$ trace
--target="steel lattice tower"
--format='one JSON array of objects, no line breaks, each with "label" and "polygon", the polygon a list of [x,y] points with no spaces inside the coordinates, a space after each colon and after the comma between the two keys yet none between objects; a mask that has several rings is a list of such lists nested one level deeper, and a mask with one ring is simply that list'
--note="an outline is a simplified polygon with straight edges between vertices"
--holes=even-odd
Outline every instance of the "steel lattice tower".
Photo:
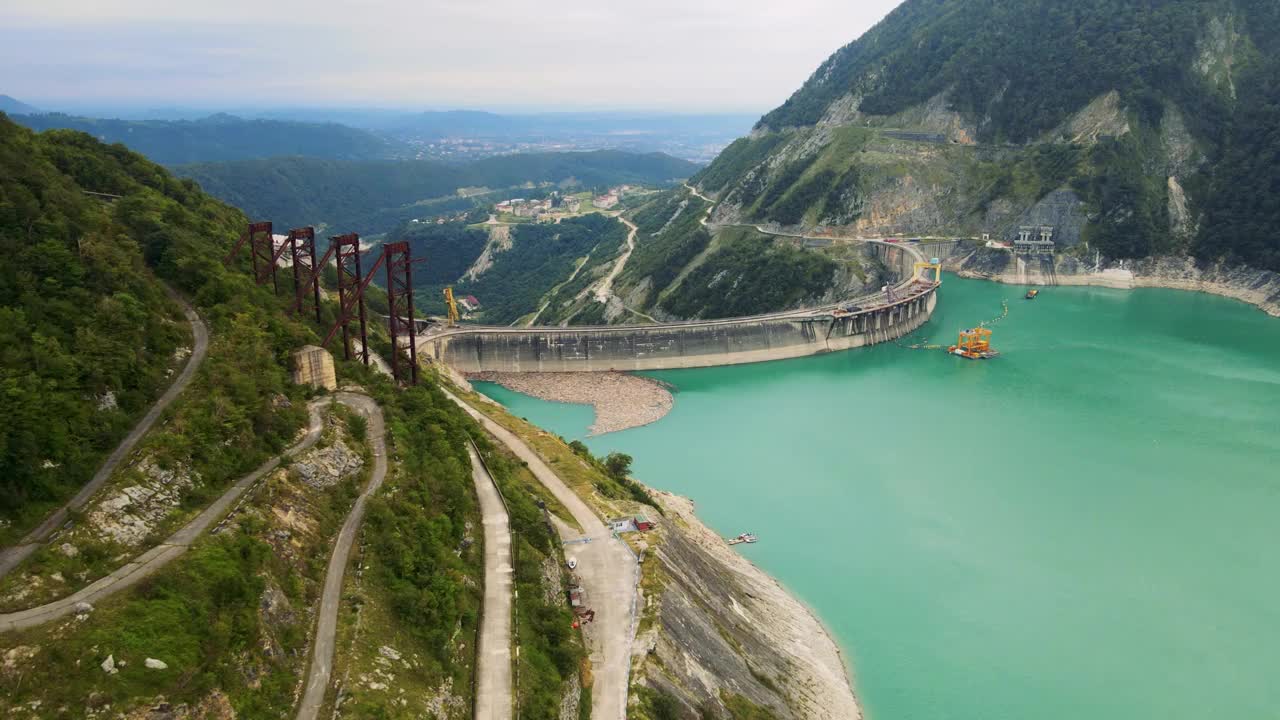
[{"label": "steel lattice tower", "polygon": [[[397,242],[383,245],[383,259],[386,267],[387,279],[386,287],[389,307],[389,328],[392,346],[391,363],[393,375],[397,381],[417,385],[418,373],[416,358],[416,334],[413,315],[414,309],[412,286],[412,260],[408,242]],[[409,359],[408,377],[403,378],[400,337],[406,334]]]},{"label": "steel lattice tower", "polygon": [[363,290],[368,281],[362,282],[359,235],[353,233],[332,238],[333,248],[336,259],[338,274],[339,316],[335,329],[341,326],[344,349],[344,359],[348,360],[352,359],[349,323],[353,318],[352,313],[355,312],[359,320],[360,359],[366,366],[370,363],[367,338],[367,324]]},{"label": "steel lattice tower", "polygon": [[293,270],[295,298],[293,308],[294,313],[300,315],[313,313],[317,322],[320,322],[320,273],[322,266],[317,264],[315,244],[315,232],[312,226],[290,230],[288,241]]}]

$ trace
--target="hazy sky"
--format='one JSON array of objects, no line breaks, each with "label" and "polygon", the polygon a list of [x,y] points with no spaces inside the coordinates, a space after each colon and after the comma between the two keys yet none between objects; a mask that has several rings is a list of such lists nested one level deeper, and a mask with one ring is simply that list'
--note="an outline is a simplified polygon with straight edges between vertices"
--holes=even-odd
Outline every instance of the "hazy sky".
[{"label": "hazy sky", "polygon": [[782,102],[833,51],[857,37],[887,13],[900,0],[376,0],[327,2],[291,0],[3,0],[0,4],[0,92],[31,103],[183,104],[204,106],[287,105],[557,109],[644,109],[701,111],[764,111]]}]

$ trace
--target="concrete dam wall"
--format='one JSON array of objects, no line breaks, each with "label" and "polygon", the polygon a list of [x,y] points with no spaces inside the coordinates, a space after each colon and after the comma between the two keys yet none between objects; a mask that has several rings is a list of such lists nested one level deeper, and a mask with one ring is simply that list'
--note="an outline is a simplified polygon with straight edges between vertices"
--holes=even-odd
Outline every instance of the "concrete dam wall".
[{"label": "concrete dam wall", "polygon": [[896,245],[877,245],[876,254],[891,272],[906,280],[896,283],[896,302],[885,304],[884,295],[848,301],[863,306],[847,314],[832,306],[741,318],[648,325],[575,327],[461,327],[419,337],[419,353],[434,362],[443,363],[461,372],[546,372],[650,370],[717,366],[793,358],[865,346],[893,340],[913,331],[928,321],[937,302],[936,283],[911,277],[919,252]]}]

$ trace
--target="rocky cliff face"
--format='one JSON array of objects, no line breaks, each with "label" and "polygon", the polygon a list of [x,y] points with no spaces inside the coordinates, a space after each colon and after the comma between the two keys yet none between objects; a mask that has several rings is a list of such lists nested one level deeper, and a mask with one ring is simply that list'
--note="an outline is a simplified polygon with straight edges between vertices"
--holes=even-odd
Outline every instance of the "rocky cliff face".
[{"label": "rocky cliff face", "polygon": [[1272,107],[1270,78],[1276,73],[1271,39],[1280,29],[1280,9],[1259,0],[1183,1],[1143,5],[1087,0],[1066,5],[1045,0],[938,1],[908,0],[866,35],[836,52],[786,103],[763,117],[750,137],[731,146],[693,181],[703,192],[717,195],[713,223],[771,224],[797,232],[829,227],[839,235],[873,237],[887,235],[977,237],[1014,241],[1023,228],[1048,229],[1058,251],[1084,243],[1118,259],[1195,255],[1203,260],[1222,257],[1279,270],[1274,217],[1261,188],[1275,185],[1255,158],[1268,155]]},{"label": "rocky cliff face", "polygon": [[665,512],[660,540],[651,550],[647,562],[660,564],[662,591],[649,599],[645,614],[653,623],[636,638],[635,684],[676,698],[690,718],[710,709],[721,717],[733,717],[728,706],[751,705],[769,710],[778,719],[855,720],[861,716],[838,648],[814,615],[776,582],[735,551],[696,518],[690,500],[666,493],[653,493]]}]

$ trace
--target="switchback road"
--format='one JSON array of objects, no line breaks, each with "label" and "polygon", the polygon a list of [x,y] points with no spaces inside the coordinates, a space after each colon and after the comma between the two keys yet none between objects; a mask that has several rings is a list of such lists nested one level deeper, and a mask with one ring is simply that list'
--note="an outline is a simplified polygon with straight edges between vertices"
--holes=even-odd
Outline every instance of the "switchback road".
[{"label": "switchback road", "polygon": [[176,379],[110,455],[86,485],[72,498],[21,539],[20,543],[0,551],[0,579],[5,576],[24,560],[45,544],[51,535],[66,522],[70,513],[81,508],[105,483],[161,415],[188,386],[207,354],[209,336],[206,326],[194,309],[174,292],[173,297],[181,304],[192,330],[193,340],[192,353]]}]

